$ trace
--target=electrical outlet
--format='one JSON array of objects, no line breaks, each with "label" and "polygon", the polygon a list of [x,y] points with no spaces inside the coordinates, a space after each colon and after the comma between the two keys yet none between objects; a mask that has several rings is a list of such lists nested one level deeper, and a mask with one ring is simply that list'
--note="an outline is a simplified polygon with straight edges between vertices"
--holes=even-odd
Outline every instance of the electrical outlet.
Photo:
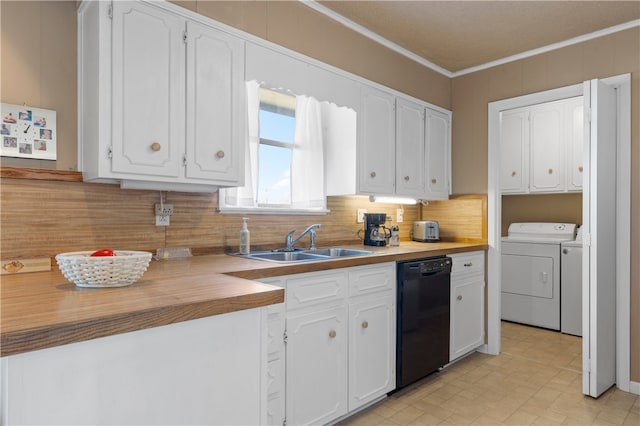
[{"label": "electrical outlet", "polygon": [[156,215],[156,226],[169,226],[170,222],[170,215]]},{"label": "electrical outlet", "polygon": [[159,204],[155,204],[155,212],[156,216],[168,216],[173,214],[173,205],[169,204],[162,204],[164,205]]},{"label": "electrical outlet", "polygon": [[364,214],[367,213],[367,209],[365,209],[359,208],[358,210],[357,208],[356,221],[358,223],[363,223],[364,221]]},{"label": "electrical outlet", "polygon": [[397,212],[396,215],[397,223],[402,223],[403,221],[403,216],[404,210],[401,208],[400,208],[395,211]]}]

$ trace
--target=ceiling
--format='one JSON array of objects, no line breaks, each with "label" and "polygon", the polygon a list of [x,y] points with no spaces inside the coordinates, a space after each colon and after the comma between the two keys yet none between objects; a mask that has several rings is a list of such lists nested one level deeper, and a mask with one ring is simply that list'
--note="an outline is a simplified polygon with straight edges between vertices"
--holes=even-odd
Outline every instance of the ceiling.
[{"label": "ceiling", "polygon": [[505,58],[619,25],[640,20],[640,0],[627,1],[421,1],[317,1],[312,7],[340,19],[335,13],[423,59],[443,69],[445,73],[460,74],[465,70]]}]

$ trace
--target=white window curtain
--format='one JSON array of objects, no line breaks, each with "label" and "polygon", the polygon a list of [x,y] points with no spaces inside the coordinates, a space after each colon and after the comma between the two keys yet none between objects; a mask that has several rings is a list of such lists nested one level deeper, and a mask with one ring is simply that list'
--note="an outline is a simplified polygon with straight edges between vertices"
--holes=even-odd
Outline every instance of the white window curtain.
[{"label": "white window curtain", "polygon": [[305,96],[296,96],[296,125],[294,137],[294,147],[292,157],[291,182],[292,188],[292,209],[326,209],[324,169],[323,132],[322,125],[322,111],[320,102],[314,98]]},{"label": "white window curtain", "polygon": [[260,138],[259,133],[259,110],[260,106],[259,91],[260,85],[254,81],[246,82],[248,115],[246,142],[245,169],[245,187],[220,189],[220,207],[222,211],[234,212],[238,210],[251,210],[255,213],[275,211],[297,213],[313,212],[314,214],[327,212],[326,207],[322,119],[322,110],[320,102],[311,97],[303,96],[296,96],[296,126],[294,136],[294,148],[292,154],[291,183],[292,204],[290,209],[280,208],[266,208],[258,206],[256,193],[258,186],[258,155]]},{"label": "white window curtain", "polygon": [[245,187],[232,188],[221,190],[221,195],[224,199],[225,207],[253,208],[257,208],[257,199],[256,195],[258,171],[259,122],[259,107],[260,105],[259,92],[260,85],[255,81],[248,81],[246,84],[248,116],[247,131],[245,139]]}]

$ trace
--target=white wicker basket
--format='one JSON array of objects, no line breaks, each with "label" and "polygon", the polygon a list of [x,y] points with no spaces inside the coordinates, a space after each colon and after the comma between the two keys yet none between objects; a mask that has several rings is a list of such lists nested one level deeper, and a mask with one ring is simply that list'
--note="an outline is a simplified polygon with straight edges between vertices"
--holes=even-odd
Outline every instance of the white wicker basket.
[{"label": "white wicker basket", "polygon": [[79,251],[59,254],[55,257],[62,274],[71,282],[80,287],[119,287],[131,285],[141,277],[147,269],[152,256],[151,252],[135,251],[115,251],[115,256],[90,256],[93,251]]}]

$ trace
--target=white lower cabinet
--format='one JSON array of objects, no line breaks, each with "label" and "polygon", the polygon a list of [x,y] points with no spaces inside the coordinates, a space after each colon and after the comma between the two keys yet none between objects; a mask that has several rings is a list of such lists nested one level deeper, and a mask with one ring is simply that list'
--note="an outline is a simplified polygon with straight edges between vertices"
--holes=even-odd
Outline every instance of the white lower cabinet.
[{"label": "white lower cabinet", "polygon": [[396,331],[395,298],[390,295],[385,295],[371,300],[367,300],[349,305],[349,396],[348,407],[349,411],[353,411],[395,388],[395,365]]},{"label": "white lower cabinet", "polygon": [[[396,297],[395,262],[300,274],[263,280],[263,282],[284,287],[286,291],[282,314],[284,319],[284,331],[281,345],[275,340],[269,346],[268,384],[285,383],[284,399],[277,386],[268,386],[265,422],[271,425],[300,425],[329,423],[388,393],[395,388],[395,336],[396,328],[395,303]],[[268,322],[268,336],[278,336],[281,325],[275,315]],[[279,364],[270,364],[276,360],[284,360],[284,368],[278,368]],[[286,412],[286,419],[277,414]]]},{"label": "white lower cabinet", "polygon": [[287,336],[286,351],[287,355],[286,372],[286,411],[287,425],[324,424],[347,413],[347,318],[345,305],[313,313],[287,317]]},{"label": "white lower cabinet", "polygon": [[484,275],[484,251],[449,255],[453,260],[451,276],[450,350],[450,362],[476,349],[484,343],[484,290],[485,286]]}]

